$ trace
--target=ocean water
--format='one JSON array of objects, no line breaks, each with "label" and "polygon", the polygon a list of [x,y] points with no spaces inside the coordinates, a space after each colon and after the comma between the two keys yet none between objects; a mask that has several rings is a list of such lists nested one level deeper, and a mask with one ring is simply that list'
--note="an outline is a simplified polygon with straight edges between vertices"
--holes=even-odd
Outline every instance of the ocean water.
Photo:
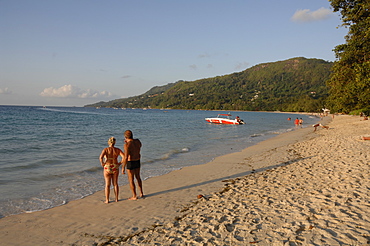
[{"label": "ocean water", "polygon": [[[123,132],[128,129],[132,130],[135,138],[139,138],[142,143],[142,178],[144,179],[165,174],[183,167],[207,163],[218,156],[238,151],[281,133],[295,129],[293,119],[297,117],[304,119],[303,127],[307,127],[318,121],[317,117],[304,115],[261,112],[229,112],[234,116],[238,116],[245,121],[246,125],[219,125],[207,123],[204,118],[226,112],[185,110],[126,109],[67,107],[0,106],[0,217],[42,210],[61,205],[73,200],[79,199],[104,189],[103,173],[98,158],[101,152],[107,145],[108,138],[114,136],[117,140],[116,147],[123,149]],[[119,175],[119,185],[128,184],[126,175]],[[289,116],[293,121],[286,121]],[[121,198],[126,194],[120,194]]]}]

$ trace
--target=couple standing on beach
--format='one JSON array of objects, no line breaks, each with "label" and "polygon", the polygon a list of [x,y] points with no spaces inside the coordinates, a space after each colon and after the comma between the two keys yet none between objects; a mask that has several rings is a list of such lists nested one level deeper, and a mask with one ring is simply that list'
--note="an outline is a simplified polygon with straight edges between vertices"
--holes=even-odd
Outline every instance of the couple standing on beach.
[{"label": "couple standing on beach", "polygon": [[303,119],[301,117],[300,119],[296,118],[294,122],[296,128],[301,127],[302,127],[303,123]]},{"label": "couple standing on beach", "polygon": [[[140,197],[144,197],[142,185],[142,181],[140,175],[140,157],[141,159],[140,150],[142,145],[139,139],[133,139],[133,134],[131,130],[126,130],[124,133],[125,140],[124,141],[124,152],[120,149],[115,147],[116,139],[112,136],[108,141],[108,147],[103,150],[99,158],[101,164],[104,169],[105,187],[105,196],[106,198],[105,203],[109,203],[110,188],[112,183],[113,183],[115,195],[115,201],[118,202],[119,188],[118,184],[119,166],[123,164],[122,170],[122,174],[125,174],[125,169],[127,169],[128,178],[132,195],[128,200],[137,200],[135,181],[133,180],[136,178],[139,187],[140,193]],[[119,155],[123,159],[119,163],[117,159]]]}]

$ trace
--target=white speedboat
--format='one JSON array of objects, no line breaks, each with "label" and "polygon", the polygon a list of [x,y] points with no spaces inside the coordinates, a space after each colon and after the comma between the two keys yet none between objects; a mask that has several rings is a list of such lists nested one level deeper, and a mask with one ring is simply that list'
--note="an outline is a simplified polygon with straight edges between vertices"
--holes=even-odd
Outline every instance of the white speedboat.
[{"label": "white speedboat", "polygon": [[206,121],[210,123],[221,124],[229,124],[236,125],[245,124],[243,120],[241,120],[237,115],[237,117],[233,119],[231,114],[218,114],[217,117],[211,118],[205,118]]}]

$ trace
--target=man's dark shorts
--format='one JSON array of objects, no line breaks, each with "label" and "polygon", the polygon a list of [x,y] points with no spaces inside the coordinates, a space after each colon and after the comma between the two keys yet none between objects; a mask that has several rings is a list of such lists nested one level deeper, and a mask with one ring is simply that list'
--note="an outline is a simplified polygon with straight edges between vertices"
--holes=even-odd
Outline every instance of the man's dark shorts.
[{"label": "man's dark shorts", "polygon": [[140,160],[136,160],[138,161],[127,161],[127,163],[126,168],[130,170],[131,170],[135,169],[140,168]]}]

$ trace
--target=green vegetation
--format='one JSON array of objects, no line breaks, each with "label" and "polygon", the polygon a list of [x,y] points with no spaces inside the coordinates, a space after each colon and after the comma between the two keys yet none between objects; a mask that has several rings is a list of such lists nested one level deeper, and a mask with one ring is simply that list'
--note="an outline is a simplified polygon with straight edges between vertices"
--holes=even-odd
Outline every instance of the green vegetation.
[{"label": "green vegetation", "polygon": [[330,95],[328,99],[329,108],[336,112],[348,113],[355,110],[359,112],[370,112],[369,104],[370,102],[370,1],[366,0],[330,0],[332,6],[335,12],[341,12],[343,25],[349,28],[348,35],[345,36],[346,44],[336,46],[334,50],[338,59],[333,66],[333,72],[327,84],[329,88]]},{"label": "green vegetation", "polygon": [[138,108],[162,108],[185,109],[221,110],[276,111],[291,111],[320,112],[325,105],[325,101],[328,95],[326,83],[330,75],[333,63],[318,59],[308,59],[300,57],[282,61],[260,64],[238,73],[193,81],[181,81],[163,86],[155,87],[143,94],[138,96],[122,99],[118,99],[108,102],[101,102],[86,106],[101,107]]}]

